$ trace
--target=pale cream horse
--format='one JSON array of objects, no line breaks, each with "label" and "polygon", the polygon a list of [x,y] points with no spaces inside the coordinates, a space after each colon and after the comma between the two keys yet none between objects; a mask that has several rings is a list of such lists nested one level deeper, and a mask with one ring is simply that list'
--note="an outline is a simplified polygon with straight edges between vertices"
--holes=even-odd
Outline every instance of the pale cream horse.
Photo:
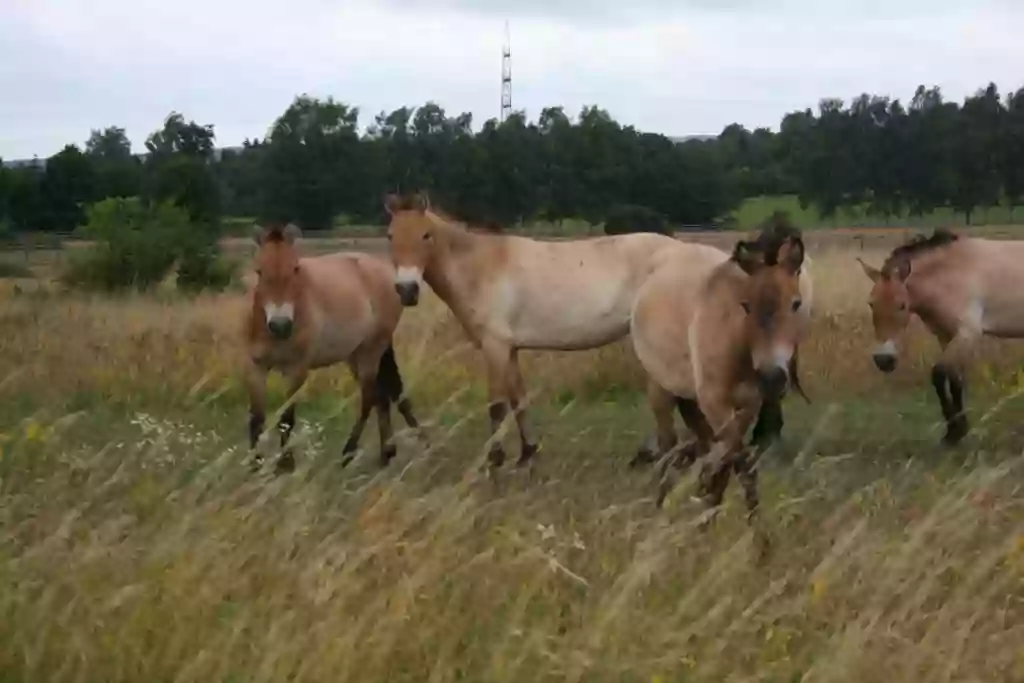
[{"label": "pale cream horse", "polygon": [[960,236],[947,230],[937,229],[928,237],[920,236],[894,249],[881,268],[877,269],[858,259],[873,284],[869,299],[877,344],[872,352],[875,365],[883,372],[892,372],[896,367],[901,339],[912,315],[917,315],[939,342],[942,350],[931,371],[931,379],[947,428],[942,442],[955,445],[969,433],[969,426],[963,403],[965,376],[974,347],[982,336],[1011,339],[1024,337],[1024,241],[993,240]]},{"label": "pale cream horse", "polygon": [[[498,430],[511,405],[522,444],[518,464],[527,463],[539,448],[528,427],[525,412],[525,387],[518,360],[519,349],[570,351],[597,348],[627,336],[632,308],[638,290],[669,250],[705,251],[708,247],[685,243],[660,234],[642,233],[563,241],[541,241],[519,236],[487,234],[470,231],[432,211],[424,194],[386,196],[384,205],[391,217],[387,235],[396,272],[394,285],[405,305],[416,305],[424,282],[448,305],[472,342],[482,351],[488,368],[489,410],[492,434]],[[506,456],[500,442],[493,442],[488,456],[492,465],[500,466]]]},{"label": "pale cream horse", "polygon": [[[290,223],[287,227],[256,228],[255,282],[249,283],[249,305],[244,312],[245,353],[244,364],[250,403],[249,432],[250,448],[255,450],[265,423],[265,388],[268,372],[277,369],[288,379],[288,406],[280,418],[281,447],[285,449],[295,422],[294,394],[303,386],[311,370],[345,362],[360,385],[361,402],[359,415],[342,451],[342,466],[351,462],[372,408],[377,407],[381,465],[385,465],[395,456],[390,415],[391,404],[395,402],[409,427],[418,428],[409,399],[403,395],[403,385],[395,359],[392,338],[403,311],[394,286],[394,270],[386,259],[359,253],[339,253],[300,258],[295,243],[301,231]],[[277,462],[278,471],[290,471],[295,467],[291,450],[286,450]],[[257,453],[254,464],[259,465],[262,459]]]},{"label": "pale cream horse", "polygon": [[[802,393],[797,375],[797,350],[809,327],[813,289],[800,233],[776,215],[755,241],[738,241],[731,255],[716,249],[713,254],[677,253],[672,261],[661,266],[641,288],[632,316],[631,335],[637,355],[648,375],[648,398],[656,419],[658,452],[665,458],[657,504],[660,508],[671,487],[669,463],[686,464],[701,456],[705,457],[699,478],[699,494],[710,508],[720,504],[732,470],[736,472],[743,486],[748,509],[752,514],[758,505],[757,471],[744,446],[745,435],[756,414],[761,414],[754,436],[755,446],[763,450],[781,429],[781,399],[790,384]],[[672,422],[672,408],[677,407],[697,440],[689,449],[673,454],[678,442]]]}]

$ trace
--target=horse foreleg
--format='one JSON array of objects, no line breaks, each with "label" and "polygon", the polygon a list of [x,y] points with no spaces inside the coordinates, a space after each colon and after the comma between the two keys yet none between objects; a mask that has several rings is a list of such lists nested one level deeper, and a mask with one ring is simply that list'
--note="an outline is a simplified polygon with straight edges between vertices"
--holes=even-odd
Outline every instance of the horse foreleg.
[{"label": "horse foreleg", "polygon": [[509,367],[511,359],[511,348],[503,343],[492,341],[486,341],[481,345],[487,367],[488,381],[488,412],[490,420],[491,436],[492,442],[487,456],[492,467],[499,467],[504,463],[505,453],[498,436],[499,431],[508,411],[508,389]]},{"label": "horse foreleg", "polygon": [[360,409],[358,417],[343,447],[341,464],[343,468],[352,462],[363,431],[376,402],[376,385],[373,373],[361,372],[357,364],[350,364],[351,370],[359,385],[360,393]]},{"label": "horse foreleg", "polygon": [[938,397],[947,428],[942,441],[948,445],[956,445],[969,433],[970,427],[964,408],[965,369],[975,342],[980,335],[975,330],[965,327],[944,344],[942,353],[937,363],[933,366],[931,374],[932,383]]},{"label": "horse foreleg", "polygon": [[282,452],[277,461],[276,468],[278,472],[289,472],[294,471],[295,464],[293,452],[287,446],[295,424],[296,417],[295,396],[304,384],[308,376],[308,369],[304,366],[299,366],[288,373],[289,386],[286,396],[287,407],[283,412],[277,425],[280,436],[280,445]]},{"label": "horse foreleg", "polygon": [[513,349],[510,353],[508,387],[510,403],[517,425],[521,443],[521,454],[516,466],[522,466],[529,462],[539,449],[537,442],[530,437],[525,405],[526,395],[525,385],[518,362],[518,351]]},{"label": "horse foreleg", "polygon": [[249,407],[248,430],[250,452],[252,456],[251,467],[257,470],[262,464],[262,458],[257,449],[259,439],[265,425],[266,381],[268,372],[254,363],[250,360],[246,366],[245,375],[245,381],[249,398]]}]

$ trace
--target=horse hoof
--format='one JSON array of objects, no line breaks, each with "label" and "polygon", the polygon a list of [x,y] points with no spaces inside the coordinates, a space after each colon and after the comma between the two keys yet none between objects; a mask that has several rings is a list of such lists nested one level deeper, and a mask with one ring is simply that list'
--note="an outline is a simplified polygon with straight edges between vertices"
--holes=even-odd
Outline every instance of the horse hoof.
[{"label": "horse hoof", "polygon": [[528,465],[539,450],[539,446],[535,444],[523,444],[521,454],[516,464],[516,467],[522,467]]},{"label": "horse hoof", "polygon": [[653,464],[656,460],[654,453],[650,450],[645,448],[639,450],[633,458],[629,462],[628,466],[632,469],[647,465]]},{"label": "horse hoof", "polygon": [[258,473],[262,468],[264,460],[261,455],[256,455],[249,460],[249,468],[252,473]]},{"label": "horse hoof", "polygon": [[966,419],[960,419],[952,422],[948,425],[947,430],[942,439],[942,443],[947,446],[954,446],[960,443],[967,435],[969,431],[969,427]]},{"label": "horse hoof", "polygon": [[488,455],[488,463],[492,470],[499,468],[504,464],[505,458],[505,454],[503,450],[499,449],[495,449],[490,451]]},{"label": "horse hoof", "polygon": [[397,446],[391,446],[381,451],[380,462],[381,467],[387,467],[392,460],[397,456]]},{"label": "horse hoof", "polygon": [[295,468],[295,461],[293,455],[289,452],[287,452],[280,456],[276,462],[275,467],[275,474],[285,474],[294,472]]},{"label": "horse hoof", "polygon": [[355,452],[343,452],[341,460],[341,467],[344,468],[348,466],[355,458]]}]

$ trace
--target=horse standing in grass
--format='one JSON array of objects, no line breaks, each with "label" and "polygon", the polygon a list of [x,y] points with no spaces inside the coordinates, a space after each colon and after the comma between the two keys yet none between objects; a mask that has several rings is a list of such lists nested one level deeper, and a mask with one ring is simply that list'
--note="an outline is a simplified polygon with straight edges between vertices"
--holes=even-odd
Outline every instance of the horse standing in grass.
[{"label": "horse standing in grass", "polygon": [[[524,402],[526,391],[518,360],[519,349],[572,351],[600,347],[624,337],[629,331],[630,315],[637,291],[667,252],[677,249],[705,250],[707,246],[683,243],[665,235],[642,233],[563,241],[541,241],[519,236],[487,234],[471,231],[432,211],[424,194],[386,196],[384,205],[391,218],[388,233],[390,252],[396,271],[394,286],[405,306],[416,306],[424,282],[448,305],[473,343],[482,351],[487,365],[491,430],[497,432],[511,405],[521,439],[520,465],[527,463],[539,448],[527,425]],[[491,465],[501,466],[506,453],[496,440],[488,452]]]},{"label": "horse standing in grass", "polygon": [[[300,258],[295,243],[301,231],[291,223],[287,227],[256,228],[255,237],[258,249],[255,259],[256,281],[249,294],[251,304],[245,312],[246,353],[245,370],[250,403],[249,433],[250,447],[254,451],[265,424],[265,388],[268,372],[276,368],[288,379],[288,405],[278,424],[283,452],[276,465],[279,471],[293,471],[295,461],[287,444],[295,422],[294,394],[303,386],[311,370],[344,362],[348,364],[359,385],[361,399],[360,414],[344,446],[342,465],[350,463],[372,409],[376,407],[379,430],[381,466],[386,465],[397,452],[392,440],[390,408],[394,401],[410,428],[418,428],[409,399],[403,396],[403,386],[393,351],[392,339],[403,309],[394,287],[395,274],[388,261],[366,254],[340,253]],[[259,454],[254,464],[262,463]]]},{"label": "horse standing in grass", "polygon": [[[776,220],[754,241],[738,241],[730,256],[722,252],[701,258],[682,259],[665,265],[642,286],[632,317],[631,334],[636,353],[648,376],[648,399],[656,418],[658,447],[662,455],[672,452],[677,443],[671,412],[675,405],[697,441],[673,457],[678,467],[705,456],[698,480],[698,492],[709,508],[720,505],[732,471],[736,471],[743,487],[748,510],[752,515],[758,504],[756,468],[743,443],[754,417],[760,415],[752,440],[761,449],[781,430],[781,400],[790,384],[802,394],[797,374],[797,348],[809,325],[812,284],[805,265],[804,244],[798,230]],[[666,457],[657,503],[660,508],[672,486],[668,478],[670,460]]]},{"label": "horse standing in grass", "polygon": [[1024,242],[963,237],[944,229],[936,229],[931,236],[919,236],[894,249],[879,270],[858,259],[873,284],[869,298],[876,344],[872,352],[874,363],[882,372],[889,373],[896,368],[900,341],[912,315],[917,315],[939,342],[942,350],[931,371],[931,379],[946,425],[943,443],[954,446],[969,433],[969,425],[964,409],[964,379],[972,349],[981,337],[1024,338]]}]

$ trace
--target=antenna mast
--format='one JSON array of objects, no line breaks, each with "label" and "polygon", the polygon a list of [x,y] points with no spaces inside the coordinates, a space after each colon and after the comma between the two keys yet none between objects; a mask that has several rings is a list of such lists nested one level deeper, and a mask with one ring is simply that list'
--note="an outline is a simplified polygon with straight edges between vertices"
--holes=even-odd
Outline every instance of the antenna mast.
[{"label": "antenna mast", "polygon": [[510,35],[508,22],[506,19],[505,26],[504,41],[502,51],[501,105],[499,122],[504,122],[512,110],[511,89],[512,76],[511,69],[511,58]]}]

